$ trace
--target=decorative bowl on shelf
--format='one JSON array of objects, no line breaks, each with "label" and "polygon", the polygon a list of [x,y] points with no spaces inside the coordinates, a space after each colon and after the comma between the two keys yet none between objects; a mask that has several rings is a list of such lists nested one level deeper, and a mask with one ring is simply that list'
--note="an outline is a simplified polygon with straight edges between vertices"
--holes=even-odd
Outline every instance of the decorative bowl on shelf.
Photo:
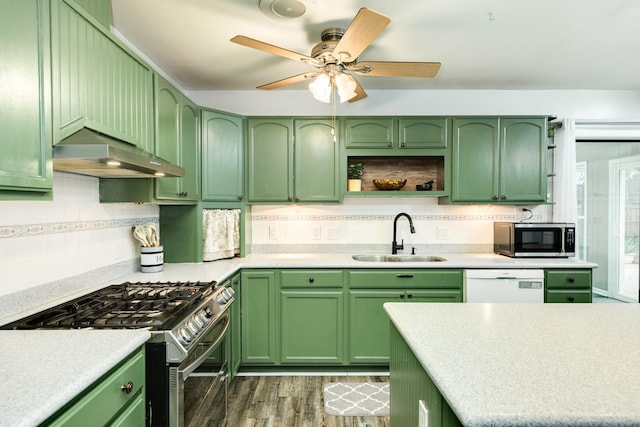
[{"label": "decorative bowl on shelf", "polygon": [[387,191],[394,190],[399,190],[406,184],[407,180],[405,179],[374,179],[373,182],[376,188]]}]

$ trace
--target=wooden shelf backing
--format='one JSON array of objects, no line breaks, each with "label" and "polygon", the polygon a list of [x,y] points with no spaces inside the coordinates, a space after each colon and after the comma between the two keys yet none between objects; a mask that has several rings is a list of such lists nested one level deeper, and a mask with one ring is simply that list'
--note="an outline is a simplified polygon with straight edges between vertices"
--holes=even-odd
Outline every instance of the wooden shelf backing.
[{"label": "wooden shelf backing", "polygon": [[445,175],[444,166],[444,156],[393,157],[377,157],[349,156],[348,163],[355,162],[362,162],[364,169],[364,174],[362,178],[362,191],[379,191],[373,183],[373,179],[407,179],[407,183],[400,191],[416,191],[416,185],[425,183],[429,181],[433,180],[432,191],[444,191],[444,179]]}]

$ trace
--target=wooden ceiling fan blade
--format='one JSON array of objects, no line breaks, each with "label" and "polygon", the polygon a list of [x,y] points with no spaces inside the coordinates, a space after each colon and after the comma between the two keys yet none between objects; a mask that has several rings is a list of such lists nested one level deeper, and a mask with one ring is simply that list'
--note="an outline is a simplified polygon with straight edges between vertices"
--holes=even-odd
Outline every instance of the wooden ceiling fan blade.
[{"label": "wooden ceiling fan blade", "polygon": [[311,73],[305,73],[293,76],[276,81],[256,87],[259,89],[269,90],[274,89],[293,84],[298,83],[302,81],[310,79],[316,76],[318,73],[309,72]]},{"label": "wooden ceiling fan blade", "polygon": [[367,97],[368,96],[356,79],[354,79],[356,83],[356,86],[355,91],[356,95],[347,101],[351,103],[358,101]]},{"label": "wooden ceiling fan blade", "polygon": [[279,56],[296,61],[305,63],[309,63],[313,65],[319,65],[318,61],[308,56],[273,45],[241,35],[238,35],[230,39],[230,41],[241,45],[263,51],[264,52]]},{"label": "wooden ceiling fan blade", "polygon": [[350,66],[349,70],[359,75],[366,76],[408,77],[431,78],[436,76],[441,66],[440,62],[398,62],[376,61],[363,61]]},{"label": "wooden ceiling fan blade", "polygon": [[353,62],[385,28],[391,21],[389,17],[373,10],[363,7],[358,12],[333,51],[333,56],[343,62]]}]

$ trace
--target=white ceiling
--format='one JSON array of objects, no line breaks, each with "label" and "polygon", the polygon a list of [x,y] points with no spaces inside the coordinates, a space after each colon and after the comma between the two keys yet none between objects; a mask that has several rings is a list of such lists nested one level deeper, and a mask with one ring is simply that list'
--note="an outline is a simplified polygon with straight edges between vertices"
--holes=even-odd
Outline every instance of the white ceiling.
[{"label": "white ceiling", "polygon": [[[435,79],[370,77],[357,77],[365,90],[394,89],[481,89],[524,90],[551,89],[640,90],[640,1],[636,0],[359,0],[304,0],[315,2],[304,17],[296,20],[284,20],[266,16],[259,7],[259,0],[112,0],[113,26],[116,30],[186,90],[250,90],[259,85],[312,70],[312,67],[230,42],[231,37],[240,34],[307,55],[320,39],[320,32],[329,27],[347,27],[359,9],[364,6],[390,16],[391,23],[361,56],[359,60],[390,61],[438,61],[443,65]],[[286,90],[307,90],[306,83],[299,83]]]}]

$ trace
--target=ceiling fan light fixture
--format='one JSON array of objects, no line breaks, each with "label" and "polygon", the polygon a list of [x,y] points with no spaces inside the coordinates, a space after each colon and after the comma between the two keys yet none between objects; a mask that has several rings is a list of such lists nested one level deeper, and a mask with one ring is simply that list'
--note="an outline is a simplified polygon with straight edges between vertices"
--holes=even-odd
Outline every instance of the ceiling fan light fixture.
[{"label": "ceiling fan light fixture", "polygon": [[317,0],[259,0],[259,5],[262,12],[266,15],[272,18],[283,19],[296,19],[302,17],[317,5]]},{"label": "ceiling fan light fixture", "polygon": [[332,88],[330,76],[325,73],[320,73],[309,85],[309,89],[312,94],[318,101],[326,103],[330,103],[331,97]]},{"label": "ceiling fan light fixture", "polygon": [[356,94],[355,90],[357,86],[356,82],[353,76],[341,72],[336,76],[335,81],[335,85],[337,89],[340,98],[340,102],[343,103],[353,98]]}]

